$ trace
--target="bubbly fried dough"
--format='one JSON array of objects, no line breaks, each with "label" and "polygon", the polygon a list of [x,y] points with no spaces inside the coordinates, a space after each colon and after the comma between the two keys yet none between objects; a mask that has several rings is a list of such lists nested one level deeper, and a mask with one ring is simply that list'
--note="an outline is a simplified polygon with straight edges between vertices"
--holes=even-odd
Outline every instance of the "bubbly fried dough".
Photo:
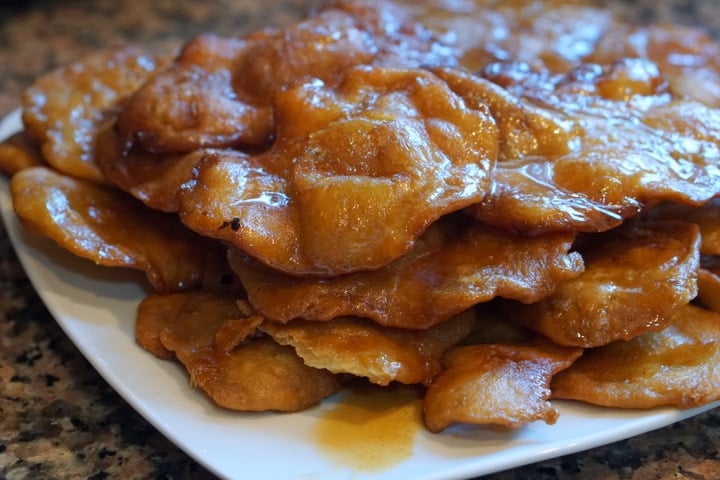
[{"label": "bubbly fried dough", "polygon": [[215,334],[215,346],[217,351],[228,354],[235,348],[242,344],[248,337],[256,332],[257,328],[264,320],[262,317],[255,316],[250,319],[245,318],[228,320],[222,324]]},{"label": "bubbly fried dough", "polygon": [[[502,227],[534,232],[559,230],[603,231],[638,213],[645,204],[669,201],[699,206],[717,195],[717,180],[720,168],[720,116],[717,111],[699,103],[675,98],[669,92],[656,66],[646,60],[634,59],[607,66],[585,65],[565,75],[551,75],[546,72],[535,72],[522,65],[491,65],[482,74],[506,90],[503,99],[481,79],[462,72],[446,70],[438,72],[471,107],[480,102],[488,104],[494,118],[510,120],[498,123],[501,139],[517,139],[517,130],[530,132],[529,139],[501,148],[494,179],[494,192],[468,211],[479,220]],[[537,111],[547,111],[543,117],[538,117]],[[549,134],[554,143],[542,139]]]},{"label": "bubbly fried dough", "polygon": [[577,278],[565,281],[548,298],[532,304],[505,303],[505,312],[512,321],[541,333],[561,345],[588,347],[603,345],[616,340],[627,340],[643,332],[663,328],[677,309],[691,301],[697,295],[697,270],[699,266],[699,232],[695,224],[672,222],[660,222],[644,225],[629,225],[588,240],[588,244],[578,247],[585,261],[585,271]]},{"label": "bubbly fried dough", "polygon": [[609,64],[623,58],[646,58],[655,62],[668,80],[674,92],[681,96],[695,99],[710,106],[720,107],[720,46],[705,32],[699,29],[686,26],[665,24],[659,25],[645,25],[641,26],[618,23],[609,34],[604,36],[585,61]]},{"label": "bubbly fried dough", "polygon": [[189,291],[166,294],[151,294],[144,298],[138,306],[135,329],[136,339],[140,346],[161,358],[169,359],[174,357],[174,353],[165,346],[168,337],[177,337],[194,338],[199,341],[210,343],[217,340],[218,333],[225,324],[237,320],[249,327],[239,339],[235,336],[234,347],[251,335],[263,319],[239,308],[236,294],[199,291]]},{"label": "bubbly fried dough", "polygon": [[288,88],[276,96],[278,139],[270,151],[256,156],[230,151],[208,152],[193,171],[193,177],[179,190],[180,214],[183,223],[200,234],[226,240],[273,268],[292,274],[334,275],[381,267],[407,252],[427,227],[444,214],[459,210],[482,199],[490,186],[489,174],[497,151],[495,123],[480,110],[471,110],[439,79],[427,71],[360,67],[347,70],[344,81],[335,89],[313,80]]},{"label": "bubbly fried dough", "polygon": [[145,151],[169,153],[188,152],[198,148],[210,146],[227,146],[239,143],[262,143],[268,140],[272,127],[272,112],[267,105],[257,106],[247,101],[234,90],[232,72],[236,56],[246,48],[246,42],[237,39],[223,38],[212,35],[204,35],[194,39],[186,45],[174,64],[145,84],[133,94],[119,114],[117,128],[123,145],[140,144]]},{"label": "bubbly fried dough", "polygon": [[651,219],[670,220],[676,220],[696,223],[700,229],[702,240],[700,251],[704,255],[712,255],[716,256],[720,255],[720,198],[712,200],[705,204],[699,207],[666,203],[655,207],[649,210],[645,213],[644,217]]},{"label": "bubbly fried dough", "polygon": [[197,287],[206,282],[220,282],[207,274],[220,274],[218,258],[224,256],[224,248],[217,242],[200,237],[183,227],[176,217],[147,209],[144,205],[122,192],[84,180],[74,179],[44,167],[33,167],[19,172],[12,177],[10,187],[15,211],[22,222],[76,255],[105,266],[134,268],[144,271],[151,285],[156,291],[165,292]]},{"label": "bubbly fried dough", "polygon": [[473,327],[474,315],[472,311],[467,311],[426,330],[411,330],[395,328],[383,328],[371,322],[355,317],[339,317],[330,322],[314,322],[302,320],[295,320],[285,325],[266,322],[259,327],[280,344],[292,346],[307,365],[328,370],[334,373],[347,373],[366,378],[375,384],[386,385],[394,381],[407,384],[426,384],[439,372],[441,355],[467,336]]},{"label": "bubbly fried dough", "polygon": [[152,56],[134,47],[119,47],[97,53],[41,76],[24,93],[22,99],[24,125],[28,132],[41,143],[44,157],[51,166],[59,171],[73,176],[100,182],[105,181],[94,162],[93,142],[97,131],[103,124],[112,122],[122,101],[130,95],[162,65],[164,60]]},{"label": "bubbly fried dough", "polygon": [[339,390],[341,385],[337,377],[325,370],[315,369],[304,364],[291,347],[279,345],[270,339],[262,338],[251,342],[222,356],[212,354],[206,350],[185,347],[190,356],[184,363],[191,372],[192,380],[210,395],[217,404],[230,409],[244,411],[261,411],[270,410],[291,412],[306,409]]},{"label": "bubbly fried dough", "polygon": [[465,68],[470,71],[478,70],[490,63],[501,61],[519,61],[529,63],[535,68],[548,69],[555,72],[567,71],[585,59],[602,39],[617,29],[618,21],[610,10],[589,2],[560,0],[475,0],[464,2],[449,2],[441,0],[418,2],[404,0],[399,3],[421,22],[442,38],[446,38]]},{"label": "bubbly fried dough", "polygon": [[338,316],[357,316],[371,319],[380,325],[418,329],[431,327],[476,304],[488,301],[497,296],[528,302],[537,301],[552,293],[560,282],[577,276],[583,271],[583,263],[578,253],[569,253],[574,238],[573,234],[552,234],[536,237],[524,237],[500,232],[477,225],[446,218],[433,225],[408,254],[381,269],[329,278],[293,277],[273,270],[233,249],[229,254],[231,267],[239,277],[252,305],[267,318],[280,322],[287,322],[295,318],[326,321]]},{"label": "bubbly fried dough", "polygon": [[[220,406],[240,411],[297,411],[308,407],[338,390],[340,385],[336,377],[328,372],[307,367],[290,347],[284,347],[266,338],[247,338],[261,321],[257,316],[242,317],[234,296],[211,294],[200,292],[184,292],[171,295],[153,295],[145,299],[139,307],[136,328],[136,335],[141,346],[166,359],[171,351],[188,370],[192,383],[202,390]],[[229,322],[236,333],[241,330],[246,336],[236,336],[234,348],[228,349],[225,343],[217,344],[218,333]],[[245,324],[243,329],[237,328],[240,323]]]},{"label": "bubbly fried dough", "polygon": [[186,152],[205,147],[223,147],[241,144],[261,144],[270,139],[273,129],[272,98],[280,88],[310,76],[331,83],[347,68],[357,65],[372,64],[396,67],[418,67],[422,65],[454,65],[454,57],[417,23],[413,22],[390,2],[370,0],[362,2],[334,2],[306,20],[282,29],[261,31],[242,39],[229,39],[208,35],[201,36],[189,42],[171,67],[149,82],[134,95],[120,114],[117,127],[123,142],[139,144],[144,149],[155,152]]},{"label": "bubbly fried dough", "polygon": [[578,1],[573,2],[550,0],[535,1],[523,0],[516,1],[476,0],[460,3],[439,0],[422,2],[401,1],[400,4],[422,23],[442,38],[447,38],[463,66],[470,71],[479,70],[494,62],[523,62],[538,70],[546,70],[556,73],[568,72],[581,63],[594,63],[608,65],[626,58],[644,58],[656,63],[677,95],[692,98],[714,107],[720,106],[720,47],[705,31],[687,26],[666,24],[632,25],[623,22],[610,11],[594,2]]},{"label": "bubbly fried dough", "polygon": [[[213,341],[219,353],[228,353],[253,335],[263,319],[244,307],[244,302],[237,299],[235,293],[225,292],[187,291],[167,294],[151,294],[144,298],[138,306],[135,328],[135,337],[139,345],[160,358],[167,359],[175,359],[175,354],[164,345],[177,337],[191,338],[208,344]],[[185,321],[184,316],[191,316],[192,322]]]},{"label": "bubbly fried dough", "polygon": [[492,195],[486,197],[484,202],[469,207],[466,211],[470,216],[490,225],[517,231],[538,234],[557,232],[602,232],[620,225],[624,217],[631,217],[641,208],[635,203],[623,206],[608,205],[590,198],[582,193],[571,192],[559,189],[550,182],[554,174],[550,163],[530,162],[505,162],[497,167],[494,173],[495,187]]},{"label": "bubbly fried dough", "polygon": [[686,305],[675,314],[666,328],[658,332],[647,332],[629,341],[620,341],[586,351],[571,367],[557,375],[552,382],[553,397],[578,400],[599,405],[624,408],[650,408],[667,405],[688,408],[704,404],[720,398],[720,322],[720,313],[702,309],[693,305]]},{"label": "bubbly fried dough", "polygon": [[[412,69],[420,67],[437,66],[452,66],[458,64],[455,52],[446,44],[445,40],[426,27],[424,23],[418,21],[396,2],[384,0],[330,0],[320,9],[321,13],[326,10],[332,11],[336,9],[351,16],[359,29],[370,34],[372,43],[370,49],[374,56],[371,63],[380,66]],[[331,66],[327,71],[333,71],[337,66]],[[332,32],[332,36],[337,36],[337,32]]]},{"label": "bubbly fried dough", "polygon": [[582,352],[580,348],[559,347],[544,340],[533,344],[518,345],[506,344],[487,344],[463,346],[450,350],[443,360],[444,370],[433,380],[426,393],[423,404],[424,419],[427,427],[431,432],[440,432],[454,423],[467,423],[498,426],[515,429],[533,421],[542,420],[549,424],[555,423],[559,413],[550,403],[550,382],[553,375],[569,366]]},{"label": "bubbly fried dough", "polygon": [[46,165],[39,148],[39,145],[29,135],[26,130],[21,130],[0,143],[0,172],[10,175],[26,168]]},{"label": "bubbly fried dough", "polygon": [[423,408],[427,429],[438,433],[459,422],[515,429],[538,419],[552,425],[560,414],[549,401],[560,397],[616,407],[695,406],[720,398],[720,46],[694,28],[663,25],[629,26],[593,0],[326,0],[303,21],[233,37],[204,34],[190,40],[171,57],[155,57],[130,47],[107,50],[42,76],[22,96],[24,131],[0,145],[0,168],[11,173],[10,192],[19,221],[73,253],[102,265],[141,269],[155,290],[137,306],[136,342],[157,357],[180,362],[189,373],[190,382],[220,406],[241,411],[298,411],[317,403],[356,376],[384,386],[397,382],[415,385],[426,393]]},{"label": "bubbly fried dough", "polygon": [[603,231],[616,226],[622,222],[622,208],[595,200],[584,194],[561,189],[553,182],[552,160],[571,153],[572,143],[577,141],[577,133],[573,131],[573,124],[562,114],[549,109],[543,109],[512,94],[501,86],[479,77],[452,70],[438,71],[456,93],[475,102],[477,106],[487,105],[496,120],[500,133],[499,161],[493,173],[493,193],[482,202],[467,209],[469,214],[489,224],[521,231]]},{"label": "bubbly fried dough", "polygon": [[135,148],[126,151],[113,125],[109,125],[98,132],[95,144],[95,162],[105,179],[114,185],[127,192],[151,208],[170,213],[176,212],[179,208],[177,194],[180,186],[191,178],[192,170],[202,157],[205,151],[201,150],[186,154],[155,154]]},{"label": "bubbly fried dough", "polygon": [[720,273],[715,273],[709,270],[702,268],[700,268],[698,272],[698,299],[709,309],[720,313]]},{"label": "bubbly fried dough", "polygon": [[198,295],[194,292],[181,292],[170,294],[152,294],[145,297],[138,306],[135,321],[135,339],[142,348],[160,358],[168,360],[175,358],[174,353],[166,348],[161,340],[162,333],[166,326],[172,324],[173,319],[178,317],[184,306],[192,296]]},{"label": "bubbly fried dough", "polygon": [[572,149],[572,142],[576,141],[577,133],[573,131],[574,127],[562,113],[536,106],[498,84],[463,70],[449,69],[434,69],[435,73],[448,83],[449,87],[474,108],[488,108],[496,122],[498,127],[500,148],[498,154],[498,159],[503,162],[528,156],[548,157],[553,158],[568,154]]}]

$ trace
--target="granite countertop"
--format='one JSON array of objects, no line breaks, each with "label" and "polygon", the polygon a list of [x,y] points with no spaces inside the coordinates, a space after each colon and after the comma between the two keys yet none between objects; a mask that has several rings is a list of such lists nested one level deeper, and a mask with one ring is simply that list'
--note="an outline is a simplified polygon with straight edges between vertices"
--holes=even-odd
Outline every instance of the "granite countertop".
[{"label": "granite countertop", "polygon": [[[212,478],[211,474],[170,442],[139,415],[96,373],[47,312],[20,266],[5,231],[0,229],[0,477],[7,480],[85,478],[98,480],[108,478],[165,478],[169,479]],[[120,2],[112,0],[30,0],[0,2],[0,116],[18,107],[20,93],[38,74],[101,47],[121,43],[135,43],[159,50],[167,50],[198,33],[209,31],[225,34],[241,34],[253,26],[287,23],[304,13],[313,0],[215,0],[202,2],[189,0],[127,0]],[[550,479],[720,479],[720,411],[713,410],[672,426],[603,447],[491,475],[491,480]],[[669,20],[705,26],[716,38],[720,38],[720,3],[715,0],[648,0],[626,1],[614,0],[610,3],[625,15],[643,20]]]}]

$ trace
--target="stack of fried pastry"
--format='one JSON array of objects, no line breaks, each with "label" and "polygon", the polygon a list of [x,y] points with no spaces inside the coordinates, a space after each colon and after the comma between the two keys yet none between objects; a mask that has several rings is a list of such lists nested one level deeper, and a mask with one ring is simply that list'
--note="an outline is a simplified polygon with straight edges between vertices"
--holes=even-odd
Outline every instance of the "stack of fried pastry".
[{"label": "stack of fried pastry", "polygon": [[551,400],[568,399],[621,408],[690,407],[720,399],[720,47],[702,33],[682,26],[632,26],[592,2],[474,0],[392,3],[382,0],[333,0],[292,26],[263,29],[235,39],[206,34],[188,41],[177,53],[155,56],[132,47],[103,51],[40,77],[23,95],[24,130],[1,145],[0,160],[9,173],[15,210],[22,223],[76,254],[100,264],[144,270],[152,290],[137,308],[136,341],[158,357],[182,362],[192,382],[220,406],[243,411],[297,411],[315,404],[358,377],[382,386],[397,382],[419,386],[427,429],[438,432],[457,422],[516,428],[539,419],[552,424],[559,415]]}]

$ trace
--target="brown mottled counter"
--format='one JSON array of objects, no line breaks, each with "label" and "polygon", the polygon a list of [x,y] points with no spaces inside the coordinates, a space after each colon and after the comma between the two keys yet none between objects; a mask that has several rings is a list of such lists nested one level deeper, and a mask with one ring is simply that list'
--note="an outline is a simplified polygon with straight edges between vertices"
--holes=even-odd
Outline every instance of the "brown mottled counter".
[{"label": "brown mottled counter", "polygon": [[[17,260],[5,231],[0,228],[0,478],[10,480],[84,478],[99,480],[109,478],[138,479],[145,478],[168,479],[213,478],[205,470],[145,421],[99,376],[60,329],[37,296]],[[196,34],[209,31],[225,34],[240,34],[255,26],[286,23],[301,16],[312,4],[312,0],[214,0],[210,1],[172,0],[143,1],[19,0],[0,2],[0,115],[4,115],[18,107],[20,93],[38,74],[101,47],[130,42],[161,51],[172,48]],[[714,410],[662,429],[610,445],[485,477],[492,480],[549,479],[720,479],[720,411]],[[720,39],[720,3],[715,0],[656,0],[620,1],[607,2],[624,15],[641,21],[672,20],[687,24],[703,26]]]}]

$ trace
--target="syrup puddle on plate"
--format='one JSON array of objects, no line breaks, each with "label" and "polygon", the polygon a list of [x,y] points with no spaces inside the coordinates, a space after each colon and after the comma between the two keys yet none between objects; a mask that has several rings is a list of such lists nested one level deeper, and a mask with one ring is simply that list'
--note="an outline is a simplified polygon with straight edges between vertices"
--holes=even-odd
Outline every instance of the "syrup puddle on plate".
[{"label": "syrup puddle on plate", "polygon": [[421,405],[421,393],[417,388],[401,385],[394,385],[387,387],[380,387],[364,383],[349,385],[337,397],[337,403],[321,414],[313,433],[315,441],[325,455],[341,466],[355,470],[370,471],[382,470],[411,457],[416,435],[422,427]]}]

